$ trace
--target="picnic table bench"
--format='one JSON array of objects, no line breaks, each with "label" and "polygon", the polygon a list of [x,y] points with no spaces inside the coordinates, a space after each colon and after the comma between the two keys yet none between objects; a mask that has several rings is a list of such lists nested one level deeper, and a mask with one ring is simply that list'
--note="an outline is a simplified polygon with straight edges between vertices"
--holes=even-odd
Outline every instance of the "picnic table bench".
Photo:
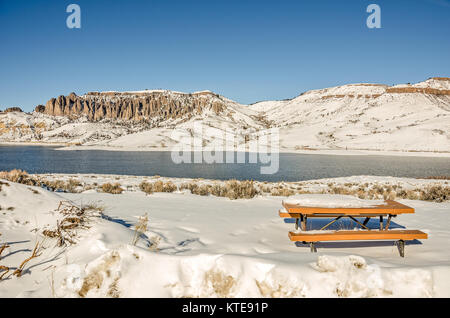
[{"label": "picnic table bench", "polygon": [[[418,230],[399,230],[389,229],[391,221],[391,219],[401,214],[413,214],[415,209],[392,200],[386,200],[383,204],[366,207],[318,207],[304,206],[282,202],[283,209],[279,210],[279,216],[283,218],[295,218],[295,230],[301,229],[301,232],[289,232],[289,237],[291,241],[309,243],[311,247],[311,252],[316,252],[315,243],[321,241],[364,240],[396,240],[399,251],[401,257],[404,257],[404,251],[405,241],[428,238],[427,234]],[[352,220],[360,226],[360,230],[355,231],[349,230],[324,231],[341,218],[348,218]],[[307,220],[310,218],[332,218],[332,220],[317,231],[307,231]],[[367,225],[371,218],[379,218],[379,229],[370,229]],[[356,218],[365,218],[363,222],[358,221]],[[384,226],[384,217],[388,218]]]}]

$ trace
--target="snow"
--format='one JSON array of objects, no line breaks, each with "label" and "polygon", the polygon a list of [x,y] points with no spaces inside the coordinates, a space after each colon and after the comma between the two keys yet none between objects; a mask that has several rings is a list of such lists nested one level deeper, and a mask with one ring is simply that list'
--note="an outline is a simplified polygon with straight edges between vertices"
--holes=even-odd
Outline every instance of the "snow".
[{"label": "snow", "polygon": [[284,200],[285,203],[295,205],[310,207],[342,208],[372,207],[385,204],[383,200],[365,200],[357,198],[353,196],[345,195],[334,195],[325,197],[320,194],[304,194],[299,195],[291,196],[288,199]]},{"label": "snow", "polygon": [[[232,200],[210,196],[197,196],[185,192],[145,194],[133,189],[114,195],[89,191],[77,194],[63,193],[49,193],[44,189],[3,181],[0,197],[0,243],[7,242],[10,247],[3,252],[0,264],[14,268],[30,255],[36,240],[40,240],[42,229],[56,224],[59,216],[55,211],[61,200],[70,200],[77,205],[96,204],[104,206],[105,218],[93,218],[87,229],[79,229],[76,246],[58,247],[54,239],[47,239],[42,255],[30,261],[21,277],[11,276],[0,282],[0,297],[93,297],[375,297],[450,297],[450,252],[445,247],[450,238],[450,202],[438,203],[404,200],[399,200],[417,211],[412,215],[400,215],[392,222],[392,226],[422,229],[429,234],[429,239],[406,245],[406,258],[400,258],[393,242],[325,242],[317,244],[318,253],[310,253],[309,246],[296,245],[288,240],[287,233],[294,229],[294,224],[277,216],[284,197],[259,196],[252,199]],[[146,213],[149,219],[148,228],[136,246],[131,245],[134,234],[133,225]],[[340,199],[335,195],[309,195],[302,198],[323,203]],[[308,222],[312,230],[319,229],[327,219]],[[339,221],[338,227],[355,228],[354,223]],[[383,180],[383,177],[359,177],[361,181]],[[90,175],[95,179],[115,181],[113,177]],[[409,179],[390,178],[391,182],[407,183]],[[139,182],[139,177],[127,177],[129,181]],[[336,183],[358,179],[340,178]],[[370,221],[367,225],[377,227],[379,223]],[[431,180],[416,180],[425,184]]]}]

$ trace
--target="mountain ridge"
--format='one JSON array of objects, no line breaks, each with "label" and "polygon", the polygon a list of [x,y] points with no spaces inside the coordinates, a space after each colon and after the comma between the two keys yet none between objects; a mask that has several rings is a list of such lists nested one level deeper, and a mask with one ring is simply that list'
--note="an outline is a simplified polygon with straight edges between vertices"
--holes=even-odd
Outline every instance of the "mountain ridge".
[{"label": "mountain ridge", "polygon": [[[206,126],[224,130],[228,129],[238,136],[247,136],[249,132],[272,128],[280,128],[280,151],[310,149],[354,149],[403,151],[450,152],[450,77],[434,77],[422,82],[390,86],[382,84],[358,83],[308,91],[294,98],[280,101],[264,101],[249,105],[243,105],[209,91],[185,93],[162,90],[119,92],[92,92],[79,96],[73,93],[49,100],[45,106],[39,105],[32,114],[14,112],[0,113],[0,142],[54,142],[125,149],[132,146],[141,149],[166,149],[175,143],[170,137],[174,129],[183,129],[192,132],[194,123],[201,122]],[[212,143],[214,138],[206,136],[205,144]]]}]

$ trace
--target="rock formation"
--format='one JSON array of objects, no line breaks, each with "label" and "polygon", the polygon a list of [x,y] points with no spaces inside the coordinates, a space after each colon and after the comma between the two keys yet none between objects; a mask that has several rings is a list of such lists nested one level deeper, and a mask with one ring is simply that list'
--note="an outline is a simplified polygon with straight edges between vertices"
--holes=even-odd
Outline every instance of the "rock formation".
[{"label": "rock formation", "polygon": [[85,116],[92,121],[98,121],[104,118],[139,121],[146,121],[154,119],[172,119],[184,117],[190,117],[196,114],[200,114],[206,110],[211,110],[217,114],[221,113],[225,109],[226,101],[222,97],[211,92],[202,92],[189,94],[179,93],[168,91],[144,91],[140,92],[91,92],[81,96],[71,93],[67,96],[61,96],[49,100],[44,107],[41,105],[36,107],[35,111],[55,116],[61,116],[74,117]]},{"label": "rock formation", "polygon": [[23,112],[21,108],[19,107],[12,107],[8,108],[4,111],[5,113],[14,112]]}]

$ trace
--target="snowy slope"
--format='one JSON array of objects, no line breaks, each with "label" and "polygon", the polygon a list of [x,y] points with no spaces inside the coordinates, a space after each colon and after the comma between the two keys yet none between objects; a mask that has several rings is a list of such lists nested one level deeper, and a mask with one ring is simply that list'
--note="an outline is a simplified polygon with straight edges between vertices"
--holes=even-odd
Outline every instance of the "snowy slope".
[{"label": "snowy slope", "polygon": [[[415,93],[389,93],[386,86],[382,85],[362,84],[354,84],[308,92],[290,101],[274,102],[273,107],[269,107],[268,101],[261,105],[262,113],[271,124],[281,128],[281,145],[287,149],[317,148],[322,149],[354,149],[424,151],[439,151],[448,152],[450,148],[450,95],[438,95]],[[410,87],[422,87],[449,90],[450,81],[429,80]],[[261,106],[256,104],[252,108],[257,109]],[[410,86],[401,84],[400,88]]]}]

